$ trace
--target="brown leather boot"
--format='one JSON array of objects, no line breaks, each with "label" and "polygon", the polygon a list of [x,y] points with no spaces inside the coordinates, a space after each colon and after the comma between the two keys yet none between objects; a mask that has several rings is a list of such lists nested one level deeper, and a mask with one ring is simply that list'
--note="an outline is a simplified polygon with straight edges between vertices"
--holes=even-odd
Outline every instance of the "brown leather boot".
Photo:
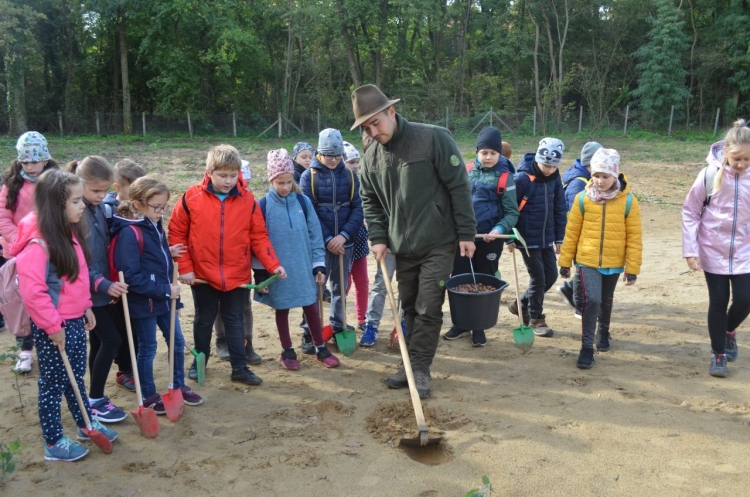
[{"label": "brown leather boot", "polygon": [[552,329],[546,324],[545,315],[541,315],[538,319],[530,319],[530,325],[533,329],[533,333],[537,336],[542,337],[552,337],[554,333]]},{"label": "brown leather boot", "polygon": [[[509,311],[514,315],[518,316],[518,308],[517,301],[514,299],[508,307]],[[522,309],[522,319],[524,324],[528,326],[530,321],[530,315],[528,309]]]}]

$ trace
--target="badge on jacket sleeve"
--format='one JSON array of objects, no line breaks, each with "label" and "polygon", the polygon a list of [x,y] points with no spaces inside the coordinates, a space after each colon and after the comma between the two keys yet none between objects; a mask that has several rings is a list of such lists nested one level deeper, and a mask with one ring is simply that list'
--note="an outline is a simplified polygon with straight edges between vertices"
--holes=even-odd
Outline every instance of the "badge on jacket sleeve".
[{"label": "badge on jacket sleeve", "polygon": [[461,162],[459,158],[455,155],[452,155],[450,158],[450,162],[452,166],[459,166]]}]

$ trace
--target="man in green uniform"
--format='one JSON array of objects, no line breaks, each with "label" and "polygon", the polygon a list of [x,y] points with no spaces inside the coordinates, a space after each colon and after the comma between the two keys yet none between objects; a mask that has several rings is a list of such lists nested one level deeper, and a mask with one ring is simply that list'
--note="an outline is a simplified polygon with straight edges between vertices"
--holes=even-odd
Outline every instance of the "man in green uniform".
[{"label": "man in green uniform", "polygon": [[[379,262],[389,248],[395,256],[399,292],[408,330],[407,343],[419,397],[427,397],[430,393],[430,369],[437,347],[442,324],[445,284],[452,270],[454,256],[457,248],[462,256],[471,257],[475,251],[474,241],[476,225],[468,176],[456,144],[447,129],[408,121],[397,113],[394,106],[399,100],[389,100],[374,84],[358,87],[351,95],[355,120],[352,130],[360,126],[376,142],[367,149],[361,174],[361,197],[374,255]],[[386,380],[390,388],[403,388],[408,386],[403,364],[395,374]]]}]

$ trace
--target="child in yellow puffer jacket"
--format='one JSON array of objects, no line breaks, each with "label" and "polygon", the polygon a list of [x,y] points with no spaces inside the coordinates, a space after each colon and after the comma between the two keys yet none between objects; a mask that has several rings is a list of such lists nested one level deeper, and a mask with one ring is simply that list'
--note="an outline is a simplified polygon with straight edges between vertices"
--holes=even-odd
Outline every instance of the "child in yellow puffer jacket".
[{"label": "child in yellow puffer jacket", "polygon": [[619,172],[620,157],[616,150],[600,148],[591,159],[592,177],[584,190],[577,195],[569,213],[564,240],[559,259],[560,275],[564,278],[569,278],[571,263],[575,260],[581,278],[583,311],[582,316],[582,346],[577,363],[578,368],[590,369],[593,365],[595,331],[597,336],[596,348],[600,351],[608,351],[610,347],[610,335],[609,330],[615,287],[621,273],[627,285],[633,285],[640,270],[642,259],[642,231],[639,205],[628,184],[625,175]]}]

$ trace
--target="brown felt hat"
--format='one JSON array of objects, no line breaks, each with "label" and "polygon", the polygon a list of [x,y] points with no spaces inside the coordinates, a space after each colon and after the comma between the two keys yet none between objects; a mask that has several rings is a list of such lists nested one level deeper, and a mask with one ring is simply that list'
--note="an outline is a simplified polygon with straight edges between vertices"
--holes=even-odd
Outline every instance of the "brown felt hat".
[{"label": "brown felt hat", "polygon": [[364,85],[352,91],[352,103],[355,120],[354,124],[350,127],[350,132],[356,128],[376,114],[384,110],[400,101],[401,99],[389,100],[376,85]]}]

